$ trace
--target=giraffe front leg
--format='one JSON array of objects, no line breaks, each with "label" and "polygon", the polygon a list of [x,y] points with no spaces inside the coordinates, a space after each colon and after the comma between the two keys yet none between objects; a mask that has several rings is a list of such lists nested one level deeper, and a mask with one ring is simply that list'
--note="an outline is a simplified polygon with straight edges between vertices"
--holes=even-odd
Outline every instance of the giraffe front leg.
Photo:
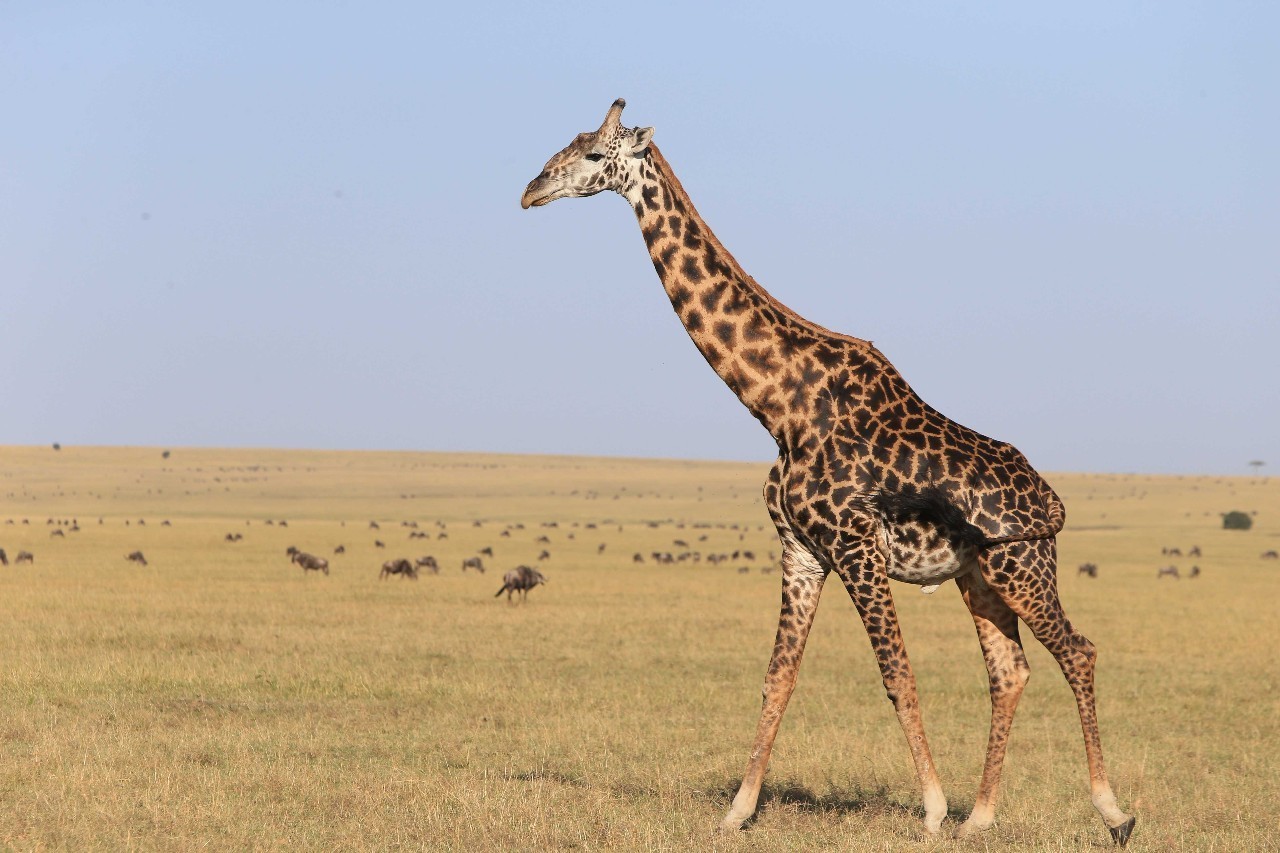
[{"label": "giraffe front leg", "polygon": [[883,555],[878,551],[871,534],[854,541],[843,540],[836,562],[836,568],[860,615],[874,651],[888,697],[892,703],[909,746],[922,792],[925,814],[925,828],[930,835],[939,831],[947,813],[947,804],[925,735],[914,677],[901,635]]},{"label": "giraffe front leg", "polygon": [[825,575],[812,556],[796,547],[784,549],[783,565],[782,603],[775,643],[764,685],[762,708],[751,753],[742,782],[729,810],[719,827],[724,831],[740,829],[754,814],[776,734],[795,684],[806,641],[816,612]]}]

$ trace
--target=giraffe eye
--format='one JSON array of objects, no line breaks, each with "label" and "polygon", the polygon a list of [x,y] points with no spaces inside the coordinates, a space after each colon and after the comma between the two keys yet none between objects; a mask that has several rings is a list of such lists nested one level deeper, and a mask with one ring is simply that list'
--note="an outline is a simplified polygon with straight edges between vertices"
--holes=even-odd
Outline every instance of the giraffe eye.
[{"label": "giraffe eye", "polygon": [[604,159],[604,155],[599,153],[592,152],[584,156],[587,161],[597,162]]}]

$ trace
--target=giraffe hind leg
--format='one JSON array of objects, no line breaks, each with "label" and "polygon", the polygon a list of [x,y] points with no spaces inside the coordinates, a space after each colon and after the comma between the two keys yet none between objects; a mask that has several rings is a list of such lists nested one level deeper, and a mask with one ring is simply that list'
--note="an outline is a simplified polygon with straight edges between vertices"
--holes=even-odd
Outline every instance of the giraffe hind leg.
[{"label": "giraffe hind leg", "polygon": [[1032,631],[1035,636],[1055,658],[1075,696],[1080,717],[1091,785],[1091,800],[1117,845],[1126,844],[1137,820],[1120,809],[1106,775],[1096,711],[1094,676],[1097,653],[1094,645],[1069,622],[1059,600],[1056,583],[1056,542],[1052,539],[1004,544],[985,552],[980,559],[983,579]]},{"label": "giraffe hind leg", "polygon": [[957,585],[974,621],[988,672],[991,698],[991,725],[985,762],[973,809],[968,818],[957,830],[958,836],[967,837],[989,828],[993,823],[1002,767],[1006,752],[1010,730],[1019,700],[1030,674],[1018,631],[1017,616],[984,581],[975,565],[973,572],[957,577]]}]

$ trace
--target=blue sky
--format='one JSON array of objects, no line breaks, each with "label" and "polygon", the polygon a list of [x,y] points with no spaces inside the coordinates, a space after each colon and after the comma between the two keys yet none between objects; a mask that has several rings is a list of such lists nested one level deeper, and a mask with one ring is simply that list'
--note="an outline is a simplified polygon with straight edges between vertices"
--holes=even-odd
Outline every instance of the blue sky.
[{"label": "blue sky", "polygon": [[1265,3],[1137,4],[739,4],[690,10],[683,4],[197,4],[16,2],[0,6],[0,347],[1,443],[127,444],[507,451],[767,460],[774,443],[701,360],[665,300],[627,205],[611,195],[521,211],[518,195],[548,158],[625,96],[627,124],[655,126],[655,139],[721,240],[772,294],[819,324],[875,341],[927,401],[959,422],[1017,445],[1043,470],[1245,473],[1252,458],[1280,465],[1280,103],[1280,7]]}]

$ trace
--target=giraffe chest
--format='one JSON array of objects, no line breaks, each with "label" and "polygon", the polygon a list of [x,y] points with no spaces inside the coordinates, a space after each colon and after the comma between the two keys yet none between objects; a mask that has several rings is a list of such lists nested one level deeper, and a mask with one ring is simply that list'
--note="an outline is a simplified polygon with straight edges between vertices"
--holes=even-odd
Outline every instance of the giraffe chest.
[{"label": "giraffe chest", "polygon": [[959,575],[978,554],[973,546],[929,523],[914,521],[886,521],[882,521],[879,544],[886,558],[888,576],[894,580],[919,585],[935,585]]}]

